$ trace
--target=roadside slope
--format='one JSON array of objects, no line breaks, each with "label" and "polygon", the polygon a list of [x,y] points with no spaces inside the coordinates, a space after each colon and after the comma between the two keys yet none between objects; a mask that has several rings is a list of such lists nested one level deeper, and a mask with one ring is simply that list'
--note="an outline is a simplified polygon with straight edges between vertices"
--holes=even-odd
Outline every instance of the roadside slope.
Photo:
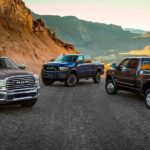
[{"label": "roadside slope", "polygon": [[22,0],[0,0],[0,55],[3,56],[7,56],[11,58],[18,63],[23,63],[27,65],[27,69],[34,72],[39,73],[41,68],[41,65],[46,62],[52,58],[56,57],[61,54],[70,53],[77,53],[77,52],[71,44],[64,43],[64,42],[59,39],[45,27],[44,23],[40,19],[36,20],[33,20],[33,19],[28,8],[27,8]]}]

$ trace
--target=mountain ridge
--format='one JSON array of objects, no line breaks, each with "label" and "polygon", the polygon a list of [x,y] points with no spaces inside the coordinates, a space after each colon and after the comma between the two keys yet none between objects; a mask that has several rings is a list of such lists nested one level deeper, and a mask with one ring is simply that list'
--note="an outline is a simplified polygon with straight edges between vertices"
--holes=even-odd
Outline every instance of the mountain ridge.
[{"label": "mountain ridge", "polygon": [[148,32],[150,31],[140,29],[130,28],[124,28],[125,31],[130,31],[132,33],[141,34],[145,34],[143,33]]},{"label": "mountain ridge", "polygon": [[92,50],[112,50],[110,49],[120,50],[141,49],[146,46],[150,44],[150,38],[148,37],[142,38],[144,37],[139,36],[139,34],[128,32],[130,31],[124,31],[124,29],[120,26],[116,26],[118,25],[100,23],[88,21],[78,19],[77,17],[71,16],[67,16],[63,17],[50,15],[39,15],[32,12],[34,18],[42,18],[48,28],[51,28],[53,32],[55,32],[57,36],[66,41],[70,43],[73,43],[79,50],[83,49]]}]

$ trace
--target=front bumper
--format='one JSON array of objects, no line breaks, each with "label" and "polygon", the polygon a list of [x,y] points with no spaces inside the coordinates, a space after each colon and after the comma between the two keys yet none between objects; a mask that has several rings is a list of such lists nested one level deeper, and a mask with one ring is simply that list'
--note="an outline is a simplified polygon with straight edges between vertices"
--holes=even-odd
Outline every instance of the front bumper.
[{"label": "front bumper", "polygon": [[70,72],[64,71],[59,71],[55,72],[51,71],[42,71],[41,76],[43,78],[45,78],[55,80],[64,80],[68,77],[69,73]]},{"label": "front bumper", "polygon": [[40,86],[36,87],[27,89],[14,90],[10,91],[5,90],[7,91],[0,91],[0,104],[4,104],[15,103],[25,101],[29,101],[33,99],[37,99],[40,94]]}]

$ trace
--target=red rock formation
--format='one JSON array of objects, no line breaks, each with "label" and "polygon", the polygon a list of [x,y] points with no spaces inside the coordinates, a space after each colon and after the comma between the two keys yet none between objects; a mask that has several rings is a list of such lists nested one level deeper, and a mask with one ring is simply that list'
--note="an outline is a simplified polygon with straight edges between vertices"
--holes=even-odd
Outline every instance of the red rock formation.
[{"label": "red rock formation", "polygon": [[69,44],[65,43],[56,37],[51,31],[46,28],[45,27],[43,21],[39,19],[35,21],[33,20],[29,10],[22,1],[23,0],[0,0],[0,55],[4,55],[12,58],[12,59],[18,63],[23,63],[27,65],[27,69],[35,72],[39,73],[42,64],[46,62],[52,58],[56,57],[61,54],[70,53],[77,53],[77,52],[71,44]]}]

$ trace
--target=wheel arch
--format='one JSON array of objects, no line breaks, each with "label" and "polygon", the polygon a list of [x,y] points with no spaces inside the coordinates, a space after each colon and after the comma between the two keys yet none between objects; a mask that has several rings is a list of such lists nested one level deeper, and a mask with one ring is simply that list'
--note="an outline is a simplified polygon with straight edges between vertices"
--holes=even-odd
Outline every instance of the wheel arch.
[{"label": "wheel arch", "polygon": [[75,69],[71,69],[69,73],[72,74],[78,75],[77,74],[77,70]]},{"label": "wheel arch", "polygon": [[109,73],[106,77],[106,81],[111,80],[115,81],[114,80],[114,77],[110,74]]},{"label": "wheel arch", "polygon": [[149,89],[150,89],[150,82],[146,82],[143,86],[143,94],[145,94],[146,90]]},{"label": "wheel arch", "polygon": [[100,73],[102,72],[102,68],[97,68],[97,72],[101,72]]}]

